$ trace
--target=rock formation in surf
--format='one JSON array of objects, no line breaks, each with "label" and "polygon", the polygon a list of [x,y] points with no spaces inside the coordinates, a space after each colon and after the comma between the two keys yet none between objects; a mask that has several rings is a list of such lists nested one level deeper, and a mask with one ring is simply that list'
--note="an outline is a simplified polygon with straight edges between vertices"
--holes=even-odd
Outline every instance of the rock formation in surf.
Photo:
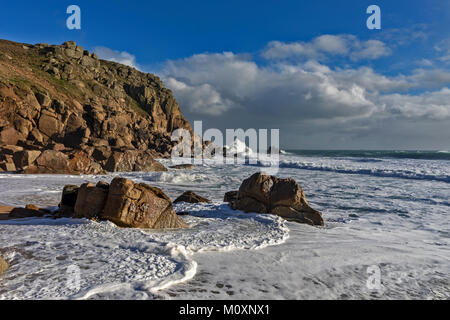
[{"label": "rock formation in surf", "polygon": [[230,192],[225,195],[225,201],[230,202],[230,206],[235,210],[241,210],[245,212],[266,213],[275,214],[287,220],[313,225],[324,226],[324,221],[320,212],[311,208],[307,201],[304,193],[301,187],[292,179],[283,179],[261,173],[256,173],[249,178],[243,181],[238,192]]},{"label": "rock formation in surf", "polygon": [[122,178],[115,178],[110,184],[103,182],[98,182],[97,184],[87,183],[81,185],[80,187],[69,185],[64,188],[61,201],[56,216],[66,217],[109,220],[121,227],[143,228],[156,229],[179,228],[186,228],[187,226],[183,220],[177,216],[173,208],[171,200],[158,188],[142,183],[135,183],[130,180]]},{"label": "rock formation in surf", "polygon": [[41,217],[54,218],[84,218],[92,220],[108,220],[121,227],[155,229],[166,229],[185,228],[189,226],[175,213],[171,199],[161,189],[142,183],[136,183],[124,178],[114,178],[110,184],[101,181],[96,184],[90,183],[85,183],[80,186],[72,185],[66,185],[63,189],[59,208],[55,213],[29,204],[24,208],[19,208],[4,206],[0,206],[0,220]]},{"label": "rock formation in surf", "polygon": [[174,199],[174,203],[182,202],[191,203],[207,203],[211,202],[211,201],[203,197],[198,195],[191,191],[186,191],[175,200]]}]

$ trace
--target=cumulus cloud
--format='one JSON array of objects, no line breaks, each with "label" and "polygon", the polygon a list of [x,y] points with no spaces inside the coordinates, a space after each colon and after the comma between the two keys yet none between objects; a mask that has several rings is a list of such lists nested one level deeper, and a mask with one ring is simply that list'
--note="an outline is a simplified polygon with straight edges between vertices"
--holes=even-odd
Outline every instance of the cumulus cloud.
[{"label": "cumulus cloud", "polygon": [[165,82],[168,87],[175,91],[178,99],[184,105],[188,107],[189,111],[211,115],[219,115],[229,110],[232,103],[232,101],[222,98],[221,94],[215,90],[210,84],[194,85],[189,85],[172,77],[168,77]]},{"label": "cumulus cloud", "polygon": [[450,119],[450,88],[441,88],[443,89],[433,92],[426,92],[420,95],[409,95],[393,94],[380,97],[380,102],[384,104],[384,107],[388,113],[397,116],[413,119],[422,119],[441,120]]},{"label": "cumulus cloud", "polygon": [[329,68],[314,61],[310,61],[301,66],[278,64],[264,68],[257,66],[255,62],[244,59],[240,56],[229,53],[197,55],[183,60],[169,62],[163,72],[167,84],[174,92],[181,105],[191,111],[200,114],[214,114],[219,115],[231,109],[245,109],[256,114],[262,113],[280,116],[288,116],[293,114],[301,114],[303,118],[356,117],[373,111],[373,103],[367,99],[365,89],[356,83],[348,84],[336,80]]},{"label": "cumulus cloud", "polygon": [[302,59],[311,59],[322,60],[334,56],[346,57],[354,61],[365,59],[370,60],[377,59],[391,54],[391,50],[387,47],[385,43],[379,40],[372,40],[362,41],[352,35],[322,35],[309,42],[293,42],[289,43],[277,41],[270,42],[262,52],[263,57],[270,60],[276,60],[293,58]]},{"label": "cumulus cloud", "polygon": [[[244,110],[253,119],[261,119],[262,115],[276,122],[291,121],[298,119],[325,120],[369,118],[376,114],[377,117],[388,117],[392,116],[410,118],[450,119],[450,101],[447,88],[440,89],[450,82],[450,73],[442,70],[431,69],[416,69],[411,74],[392,77],[379,74],[369,67],[334,69],[314,60],[298,63],[277,62],[263,67],[244,57],[227,52],[220,54],[200,54],[181,60],[168,62],[163,71],[167,86],[173,90],[182,107],[186,110],[198,115],[211,115],[220,116],[234,109],[238,113]],[[407,93],[412,89],[431,89],[435,90],[412,95]]]},{"label": "cumulus cloud", "polygon": [[136,60],[135,56],[127,52],[123,51],[119,51],[113,50],[109,48],[101,46],[96,46],[93,50],[98,56],[101,59],[107,60],[119,63],[136,68],[137,68]]}]

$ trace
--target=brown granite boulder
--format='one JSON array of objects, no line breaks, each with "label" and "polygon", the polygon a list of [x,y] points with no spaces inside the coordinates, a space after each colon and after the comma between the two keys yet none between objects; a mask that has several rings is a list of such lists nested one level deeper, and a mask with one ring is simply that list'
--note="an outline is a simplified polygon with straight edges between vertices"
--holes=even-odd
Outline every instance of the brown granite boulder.
[{"label": "brown granite boulder", "polygon": [[100,174],[104,174],[105,172],[99,163],[95,162],[93,158],[89,156],[89,154],[84,151],[78,150],[69,155],[68,166],[68,173],[91,174],[97,175]]},{"label": "brown granite boulder", "polygon": [[302,189],[293,179],[282,179],[262,173],[257,173],[242,182],[236,199],[231,201],[230,205],[233,209],[247,212],[266,213],[275,214],[287,220],[314,225],[324,226],[324,221],[320,212],[310,207]]},{"label": "brown granite boulder", "polygon": [[11,127],[9,128],[0,130],[0,144],[11,145],[16,145],[20,138],[21,138],[20,134],[13,128]]},{"label": "brown granite boulder", "polygon": [[46,150],[40,154],[36,161],[35,165],[29,167],[24,170],[24,173],[30,174],[39,173],[69,173],[69,159],[67,155],[59,151],[51,150]]},{"label": "brown granite boulder", "polygon": [[14,208],[15,207],[9,206],[8,206],[0,204],[0,221],[3,220],[9,220],[9,214]]},{"label": "brown granite boulder", "polygon": [[100,182],[95,185],[91,183],[86,183],[81,185],[77,193],[77,197],[76,202],[74,208],[74,218],[87,218],[89,219],[99,217],[104,208],[108,194],[109,189],[109,185],[104,182]]},{"label": "brown granite boulder", "polygon": [[208,203],[212,201],[198,195],[191,191],[186,191],[175,200],[174,203],[182,202],[191,203]]},{"label": "brown granite boulder", "polygon": [[168,171],[162,164],[155,160],[153,158],[151,154],[146,152],[142,152],[135,150],[127,150],[123,152],[119,151],[114,152],[109,158],[106,163],[105,168],[108,172],[125,172],[142,171],[146,172],[161,171]]},{"label": "brown granite boulder", "polygon": [[8,263],[0,256],[0,275],[4,273],[9,267]]},{"label": "brown granite boulder", "polygon": [[152,229],[173,228],[186,228],[187,224],[179,217],[176,214],[173,208],[171,200],[159,189],[142,183],[136,184],[130,180],[122,178],[115,178],[111,183],[105,207],[100,217],[109,220],[122,227],[148,228]]}]

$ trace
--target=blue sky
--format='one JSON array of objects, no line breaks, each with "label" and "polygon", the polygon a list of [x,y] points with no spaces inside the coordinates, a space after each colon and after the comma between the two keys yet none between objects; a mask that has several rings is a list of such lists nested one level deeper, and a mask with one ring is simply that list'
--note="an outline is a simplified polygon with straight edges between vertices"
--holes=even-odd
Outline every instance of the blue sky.
[{"label": "blue sky", "polygon": [[[0,14],[0,35],[4,38],[30,43],[42,42],[57,43],[72,39],[89,48],[101,45],[118,50],[131,51],[143,65],[150,65],[164,60],[181,58],[202,52],[220,52],[225,51],[254,53],[261,49],[268,42],[273,40],[288,41],[307,40],[322,34],[355,34],[362,38],[373,37],[376,33],[381,34],[386,30],[397,28],[406,28],[423,23],[434,32],[429,36],[436,39],[449,36],[450,5],[448,1],[439,0],[417,1],[398,0],[392,1],[369,1],[359,0],[337,1],[241,1],[237,0],[217,1],[121,1],[32,1],[10,2],[3,4]],[[368,30],[365,25],[367,15],[364,10],[371,4],[378,4],[382,10],[382,31]],[[82,30],[69,31],[65,25],[67,16],[66,9],[69,4],[78,4],[82,10]],[[425,54],[429,51],[427,47],[416,45],[414,50]],[[402,52],[406,55],[410,50]]]},{"label": "blue sky", "polygon": [[[4,3],[0,12],[0,38],[27,43],[42,42],[56,44],[71,40],[90,50],[95,50],[102,57],[130,64],[144,71],[157,73],[174,92],[188,120],[204,120],[207,127],[229,128],[242,127],[280,127],[282,145],[289,148],[381,148],[450,149],[450,108],[449,104],[450,60],[450,1],[431,0],[427,1],[261,1],[130,1],[26,1]],[[375,3],[381,8],[382,30],[368,30],[366,26],[366,7]],[[73,3],[81,7],[81,30],[67,30],[66,25],[66,8]]]}]

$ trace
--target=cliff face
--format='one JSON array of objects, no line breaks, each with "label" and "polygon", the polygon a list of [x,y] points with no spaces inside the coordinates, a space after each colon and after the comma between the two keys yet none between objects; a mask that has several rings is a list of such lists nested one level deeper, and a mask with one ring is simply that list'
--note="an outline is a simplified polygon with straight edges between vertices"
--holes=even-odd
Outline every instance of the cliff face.
[{"label": "cliff face", "polygon": [[[168,157],[173,146],[170,137],[172,131],[178,128],[184,128],[192,132],[191,126],[182,115],[179,107],[170,90],[165,88],[160,79],[155,75],[143,73],[131,67],[98,59],[96,55],[85,50],[73,42],[65,42],[62,46],[42,44],[29,45],[0,40],[0,149],[0,171],[20,171],[33,173],[62,172],[70,171],[84,173],[95,173],[104,170],[110,171],[127,170],[146,170],[146,164],[135,168],[133,163],[145,163],[149,157]],[[57,170],[53,170],[50,162],[56,158],[66,162]],[[127,166],[120,162],[124,155],[128,162],[134,162]],[[54,153],[48,154],[43,158],[43,152],[50,150]],[[31,157],[28,151],[34,152]]]}]

